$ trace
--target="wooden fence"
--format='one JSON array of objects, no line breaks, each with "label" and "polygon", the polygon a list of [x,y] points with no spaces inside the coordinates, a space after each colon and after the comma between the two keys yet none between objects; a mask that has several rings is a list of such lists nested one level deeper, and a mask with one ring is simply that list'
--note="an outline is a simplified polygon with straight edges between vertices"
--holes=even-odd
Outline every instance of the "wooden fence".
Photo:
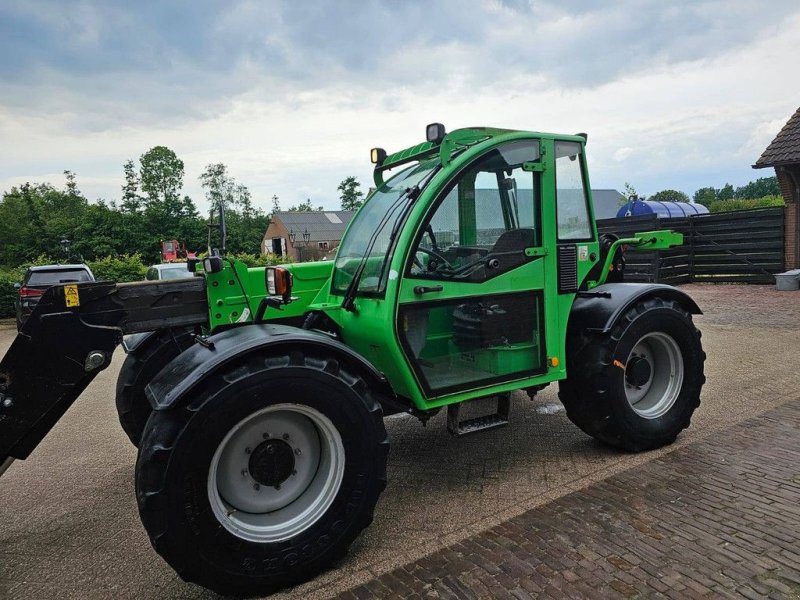
[{"label": "wooden fence", "polygon": [[649,230],[668,229],[684,234],[684,245],[664,251],[626,253],[626,280],[663,283],[710,282],[774,283],[774,274],[784,271],[784,211],[782,207],[768,208],[684,217],[660,219],[653,215],[597,220],[599,233],[612,233],[624,237]]}]

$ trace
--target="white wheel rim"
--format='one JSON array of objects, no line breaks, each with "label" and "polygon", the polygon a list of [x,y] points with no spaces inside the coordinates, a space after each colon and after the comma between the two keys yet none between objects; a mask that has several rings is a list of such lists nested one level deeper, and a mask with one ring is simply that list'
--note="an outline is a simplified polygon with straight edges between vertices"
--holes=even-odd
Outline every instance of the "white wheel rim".
[{"label": "white wheel rim", "polygon": [[[639,339],[626,360],[626,370],[624,383],[626,398],[631,407],[638,415],[648,419],[655,419],[667,413],[675,403],[680,393],[684,376],[684,367],[682,353],[676,341],[670,336],[662,332],[652,332]],[[633,385],[628,380],[628,366],[636,359],[646,361],[650,368],[650,377],[641,385]]]},{"label": "white wheel rim", "polygon": [[[218,521],[232,534],[242,539],[259,543],[277,542],[291,538],[308,528],[324,515],[338,493],[344,473],[345,451],[338,431],[328,417],[315,409],[305,405],[285,403],[267,407],[244,418],[231,429],[219,445],[210,463],[208,482],[208,495],[211,507]],[[263,470],[252,473],[259,466],[251,461],[255,456],[262,457],[269,451],[276,451],[283,457],[280,474],[273,465],[268,472],[272,478],[267,480]],[[275,484],[266,485],[265,480]]]}]

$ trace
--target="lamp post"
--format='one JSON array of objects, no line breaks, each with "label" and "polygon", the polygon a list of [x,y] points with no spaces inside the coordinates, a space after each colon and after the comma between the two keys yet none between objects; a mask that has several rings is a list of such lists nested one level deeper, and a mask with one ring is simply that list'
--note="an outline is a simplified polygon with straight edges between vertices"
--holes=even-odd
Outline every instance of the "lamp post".
[{"label": "lamp post", "polygon": [[[301,245],[297,247],[298,249],[298,257],[300,262],[303,262],[304,258],[304,254],[303,249],[308,246],[310,239],[310,234],[306,227],[302,233],[302,241]],[[289,238],[293,248],[296,247],[295,243],[297,239],[297,233],[290,229]]]}]

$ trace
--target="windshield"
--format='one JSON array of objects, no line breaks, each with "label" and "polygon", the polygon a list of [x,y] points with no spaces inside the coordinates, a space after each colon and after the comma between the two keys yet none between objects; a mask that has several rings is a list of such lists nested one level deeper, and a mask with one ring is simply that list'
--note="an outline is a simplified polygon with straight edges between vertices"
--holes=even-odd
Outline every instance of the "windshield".
[{"label": "windshield", "polygon": [[374,235],[375,239],[358,285],[358,292],[383,292],[388,272],[386,265],[391,244],[391,233],[399,225],[398,221],[404,213],[404,209],[408,200],[404,195],[406,190],[418,184],[438,166],[438,160],[429,160],[403,170],[379,188],[359,210],[355,216],[337,253],[332,290],[336,293],[343,293],[348,287],[359,264],[365,256]]}]

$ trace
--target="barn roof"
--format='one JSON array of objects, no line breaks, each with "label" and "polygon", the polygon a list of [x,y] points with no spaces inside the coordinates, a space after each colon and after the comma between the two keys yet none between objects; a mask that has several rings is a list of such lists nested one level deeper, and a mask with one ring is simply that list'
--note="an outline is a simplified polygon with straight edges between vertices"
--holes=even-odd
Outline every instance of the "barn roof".
[{"label": "barn roof", "polygon": [[297,234],[297,239],[302,240],[303,232],[308,231],[310,241],[336,241],[342,238],[346,227],[355,211],[284,211],[274,213],[273,219],[279,219],[287,229]]}]

